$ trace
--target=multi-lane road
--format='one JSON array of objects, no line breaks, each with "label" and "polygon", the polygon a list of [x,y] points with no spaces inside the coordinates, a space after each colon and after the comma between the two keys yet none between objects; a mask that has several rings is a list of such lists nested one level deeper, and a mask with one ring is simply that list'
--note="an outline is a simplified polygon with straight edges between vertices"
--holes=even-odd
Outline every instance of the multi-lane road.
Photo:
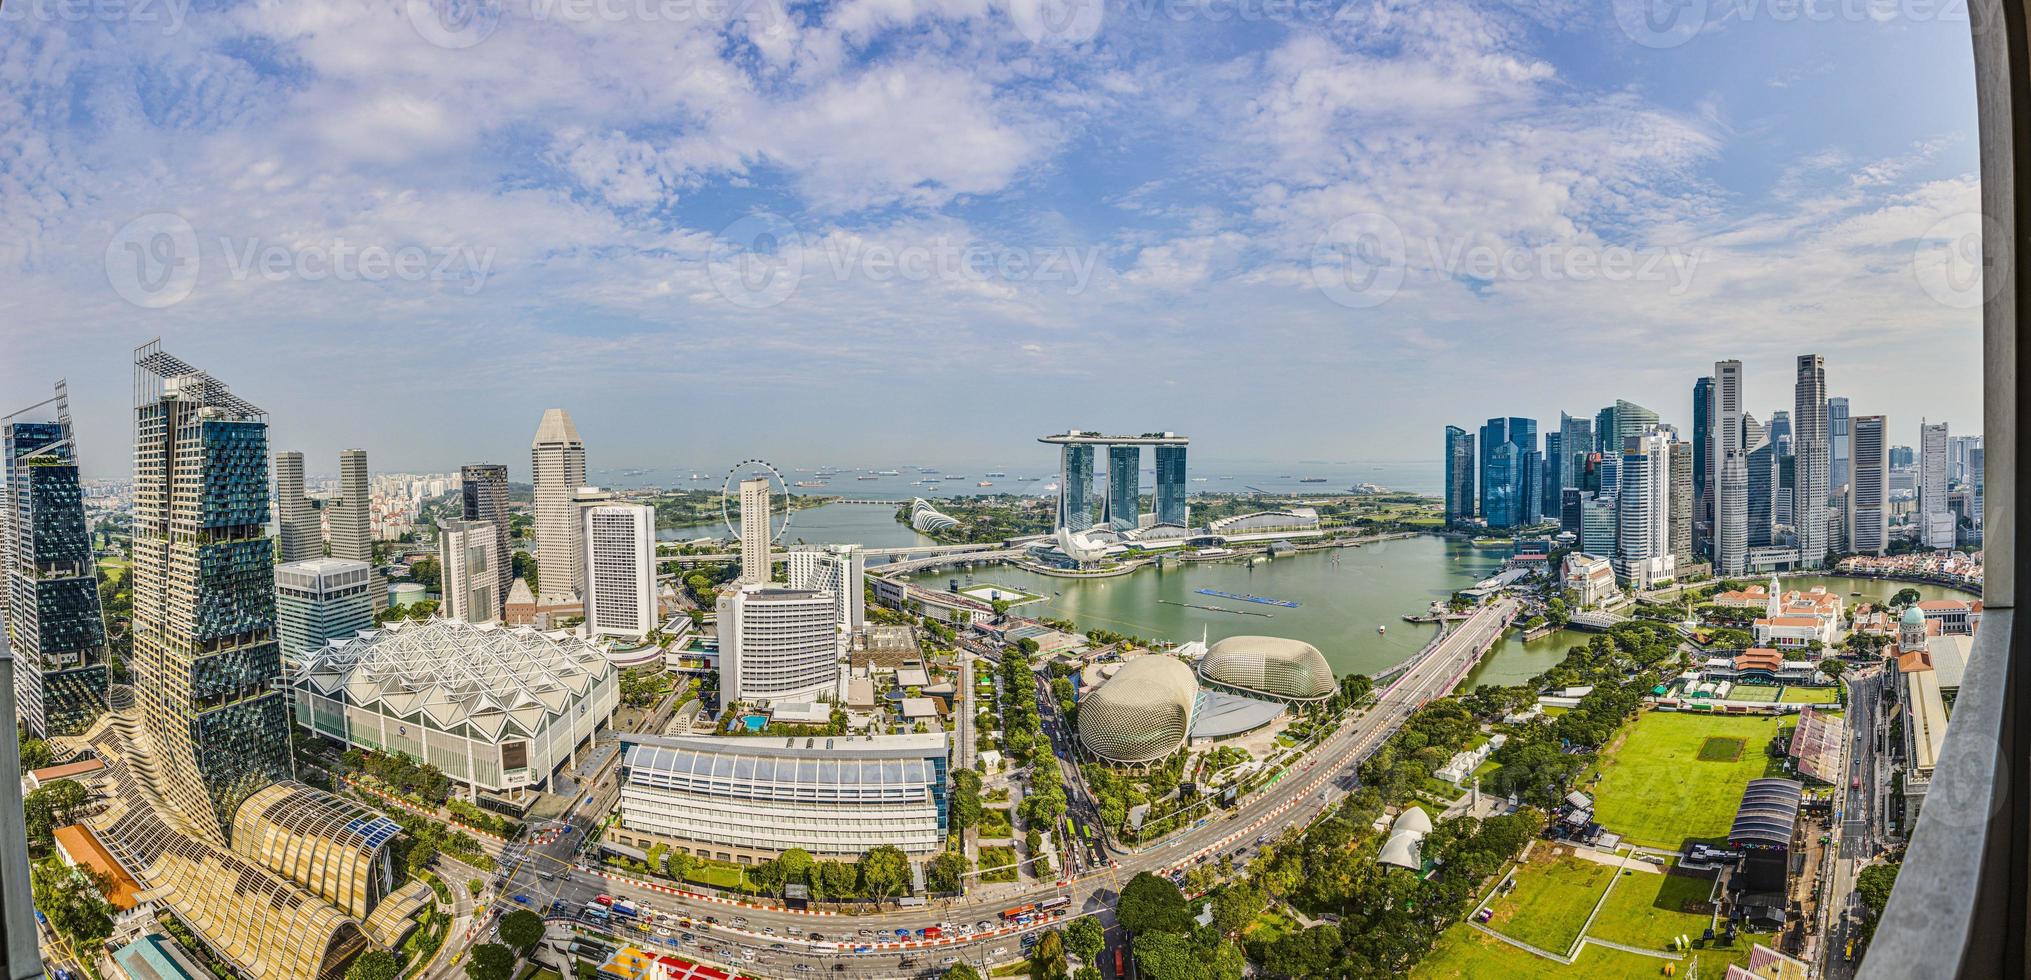
[{"label": "multi-lane road", "polygon": [[[1045,927],[1048,921],[1004,930],[997,914],[1005,908],[1063,897],[1070,901],[1060,917],[1095,914],[1111,927],[1113,900],[1129,878],[1144,870],[1166,875],[1225,854],[1241,859],[1290,828],[1307,824],[1352,789],[1358,765],[1421,705],[1446,694],[1500,635],[1518,605],[1504,598],[1454,625],[1432,649],[1279,780],[1229,810],[1215,812],[1165,841],[1132,851],[1118,851],[1081,874],[1076,862],[1057,883],[1022,889],[983,885],[965,898],[909,908],[886,907],[860,915],[824,914],[758,907],[608,875],[581,861],[576,850],[608,812],[618,791],[609,768],[586,782],[568,819],[571,829],[549,844],[510,847],[502,863],[494,911],[518,906],[517,896],[542,913],[561,900],[572,913],[601,894],[630,899],[657,914],[657,923],[646,932],[623,928],[616,932],[646,946],[768,977],[893,977],[935,972],[958,960],[984,965],[1018,957],[1020,933]],[[987,924],[978,934],[907,944],[896,935],[934,925],[969,928]],[[456,976],[456,955],[448,951],[433,972],[432,980]],[[1075,815],[1086,805],[1072,779],[1067,787]],[[1062,754],[1069,748],[1054,737],[1054,748]]]}]

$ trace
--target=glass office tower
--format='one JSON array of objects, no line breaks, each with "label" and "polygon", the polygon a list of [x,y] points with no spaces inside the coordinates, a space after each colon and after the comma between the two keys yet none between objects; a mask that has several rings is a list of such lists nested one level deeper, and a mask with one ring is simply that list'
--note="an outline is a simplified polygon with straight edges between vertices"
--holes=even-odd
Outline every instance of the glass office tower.
[{"label": "glass office tower", "polygon": [[[16,658],[15,695],[21,721],[35,737],[82,733],[106,708],[110,664],[89,529],[85,519],[65,384],[59,380],[53,398],[0,421],[0,499],[5,501],[0,517],[0,601],[7,605],[5,620]],[[50,420],[18,420],[36,412]]]}]

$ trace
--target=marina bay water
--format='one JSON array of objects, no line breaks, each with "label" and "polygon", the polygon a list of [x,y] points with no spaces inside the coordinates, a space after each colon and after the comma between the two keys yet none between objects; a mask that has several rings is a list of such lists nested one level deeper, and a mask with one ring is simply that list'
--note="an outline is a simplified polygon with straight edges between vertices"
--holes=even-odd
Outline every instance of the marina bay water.
[{"label": "marina bay water", "polygon": [[[1147,568],[1123,577],[1087,580],[1050,577],[1002,565],[917,574],[910,581],[924,588],[945,589],[956,579],[963,588],[992,583],[1047,597],[1046,601],[1023,605],[1020,613],[1070,619],[1084,628],[1105,628],[1153,639],[1186,640],[1256,633],[1297,638],[1317,645],[1337,672],[1377,673],[1416,653],[1430,639],[1434,627],[1404,622],[1401,618],[1495,573],[1506,552],[1497,548],[1477,548],[1457,539],[1425,536],[1281,557],[1260,564],[1171,562],[1165,569]],[[790,544],[858,543],[870,547],[897,547],[931,541],[897,521],[889,507],[841,503],[797,512],[785,540]],[[1513,634],[1503,639],[1468,678],[1467,685],[1522,683],[1558,662],[1570,647],[1587,643],[1588,634],[1566,629],[1525,642]],[[1905,583],[1834,576],[1786,577],[1785,588],[1824,586],[1841,594],[1851,604],[1866,600],[1885,601]],[[662,540],[726,536],[724,526],[714,523],[659,531]],[[1298,608],[1286,608],[1198,594],[1199,589],[1298,601]],[[1939,586],[1913,585],[1924,598],[1964,597],[1962,593]],[[1194,605],[1233,610],[1211,611]]]},{"label": "marina bay water", "polygon": [[[1002,566],[917,574],[910,579],[921,587],[944,589],[956,578],[962,586],[996,584],[1047,597],[1046,601],[1020,606],[1020,613],[1070,619],[1084,628],[1104,628],[1152,639],[1187,640],[1260,633],[1298,639],[1317,645],[1337,672],[1377,673],[1420,651],[1436,627],[1402,621],[1404,613],[1422,614],[1433,599],[1441,599],[1494,573],[1503,561],[1500,553],[1431,535],[1279,557],[1259,564],[1170,562],[1164,569],[1146,568],[1125,576],[1103,579],[1064,579]],[[1199,589],[1296,601],[1295,609],[1200,594]]]}]

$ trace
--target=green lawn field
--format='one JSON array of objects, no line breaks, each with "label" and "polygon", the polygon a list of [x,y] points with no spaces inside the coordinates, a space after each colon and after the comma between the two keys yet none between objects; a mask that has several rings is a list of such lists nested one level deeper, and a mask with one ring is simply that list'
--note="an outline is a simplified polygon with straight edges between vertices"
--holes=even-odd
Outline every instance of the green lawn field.
[{"label": "green lawn field", "polygon": [[1839,689],[1835,687],[1813,687],[1789,686],[1784,688],[1780,700],[1786,703],[1817,704],[1833,704],[1839,701]]},{"label": "green lawn field", "polygon": [[1498,932],[1553,953],[1564,954],[1576,940],[1615,872],[1613,867],[1555,852],[1566,848],[1538,846],[1528,863],[1516,869],[1514,889],[1488,903],[1493,915],[1487,925]]},{"label": "green lawn field", "polygon": [[[1596,800],[1596,820],[1633,843],[1677,849],[1689,840],[1724,841],[1748,780],[1782,773],[1782,762],[1766,755],[1766,747],[1779,730],[1778,718],[1651,711],[1639,716],[1602,755],[1599,781],[1589,791]],[[1743,739],[1742,752],[1732,761],[1702,761],[1701,750],[1710,739]]]},{"label": "green lawn field", "polygon": [[1768,702],[1778,701],[1780,689],[1773,686],[1749,685],[1737,685],[1732,687],[1727,695],[1725,700],[1749,702],[1755,701]]},{"label": "green lawn field", "polygon": [[1571,966],[1563,965],[1509,945],[1460,923],[1445,931],[1433,949],[1410,973],[1421,980],[1483,980],[1490,977],[1505,980],[1536,980],[1540,978],[1631,978],[1662,977],[1666,961],[1613,949],[1591,946],[1585,947]]}]

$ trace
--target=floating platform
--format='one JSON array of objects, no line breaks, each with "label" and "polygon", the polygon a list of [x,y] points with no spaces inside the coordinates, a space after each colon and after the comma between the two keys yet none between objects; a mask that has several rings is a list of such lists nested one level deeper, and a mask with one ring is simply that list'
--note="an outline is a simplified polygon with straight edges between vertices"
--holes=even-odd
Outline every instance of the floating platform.
[{"label": "floating platform", "polygon": [[1213,589],[1202,588],[1195,591],[1199,594],[1248,602],[1290,608],[1299,608],[1299,603],[1295,601],[1270,598],[1252,595],[1236,594]]}]

